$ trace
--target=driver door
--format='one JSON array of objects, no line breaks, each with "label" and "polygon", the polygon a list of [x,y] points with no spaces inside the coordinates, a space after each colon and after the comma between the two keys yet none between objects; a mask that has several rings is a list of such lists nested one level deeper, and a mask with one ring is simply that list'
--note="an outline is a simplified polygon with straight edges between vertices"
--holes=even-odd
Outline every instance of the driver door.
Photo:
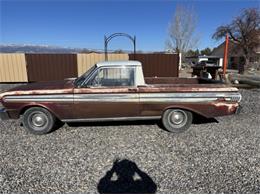
[{"label": "driver door", "polygon": [[117,66],[113,67],[109,66],[110,67],[101,67],[97,68],[89,79],[81,88],[74,88],[74,98],[75,118],[78,119],[112,118],[130,117],[134,117],[139,115],[139,100],[138,89],[135,85],[135,67],[129,66],[125,67]]}]

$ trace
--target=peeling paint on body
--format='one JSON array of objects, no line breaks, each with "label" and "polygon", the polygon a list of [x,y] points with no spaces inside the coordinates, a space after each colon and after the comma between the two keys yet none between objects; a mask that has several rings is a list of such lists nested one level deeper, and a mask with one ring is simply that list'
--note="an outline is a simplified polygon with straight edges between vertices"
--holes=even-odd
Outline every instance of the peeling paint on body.
[{"label": "peeling paint on body", "polygon": [[[186,109],[204,116],[209,117],[221,116],[225,115],[234,114],[239,105],[238,102],[231,98],[232,94],[239,94],[238,89],[221,84],[156,84],[134,87],[116,87],[78,88],[73,86],[73,80],[66,81],[48,82],[36,83],[20,86],[0,94],[0,99],[9,112],[9,115],[13,118],[18,118],[22,110],[29,106],[40,106],[48,109],[61,119],[71,118],[104,117],[115,117],[156,116],[161,116],[165,109],[172,108],[179,108]],[[226,101],[225,97],[229,97],[230,101]]]}]

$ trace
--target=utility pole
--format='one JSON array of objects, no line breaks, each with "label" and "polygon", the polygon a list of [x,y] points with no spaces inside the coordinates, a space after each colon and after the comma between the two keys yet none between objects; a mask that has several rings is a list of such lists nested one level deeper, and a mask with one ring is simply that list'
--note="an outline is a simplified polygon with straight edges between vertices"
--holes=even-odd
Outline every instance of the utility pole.
[{"label": "utility pole", "polygon": [[223,73],[225,79],[226,70],[227,68],[228,58],[228,47],[229,41],[228,34],[226,34],[225,43],[224,54],[223,69]]}]

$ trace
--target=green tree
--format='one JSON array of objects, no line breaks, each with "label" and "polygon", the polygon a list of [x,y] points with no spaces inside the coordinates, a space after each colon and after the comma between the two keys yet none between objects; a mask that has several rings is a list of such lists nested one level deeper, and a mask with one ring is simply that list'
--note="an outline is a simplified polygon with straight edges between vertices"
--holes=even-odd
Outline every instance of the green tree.
[{"label": "green tree", "polygon": [[207,48],[204,49],[200,51],[201,56],[202,55],[207,55],[205,56],[211,55],[212,50],[211,49],[207,47]]},{"label": "green tree", "polygon": [[196,57],[200,55],[200,53],[198,49],[196,50],[190,50],[192,49],[188,50],[185,54],[185,57]]}]

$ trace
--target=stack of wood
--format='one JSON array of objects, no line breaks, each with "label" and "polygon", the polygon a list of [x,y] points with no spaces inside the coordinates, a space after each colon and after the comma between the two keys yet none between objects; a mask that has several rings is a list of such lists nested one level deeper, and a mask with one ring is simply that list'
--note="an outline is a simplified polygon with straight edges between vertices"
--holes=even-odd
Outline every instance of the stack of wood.
[{"label": "stack of wood", "polygon": [[256,87],[260,87],[260,75],[247,75],[233,74],[229,74],[229,76],[228,77],[231,82],[234,83],[237,81],[242,84],[245,84]]}]

